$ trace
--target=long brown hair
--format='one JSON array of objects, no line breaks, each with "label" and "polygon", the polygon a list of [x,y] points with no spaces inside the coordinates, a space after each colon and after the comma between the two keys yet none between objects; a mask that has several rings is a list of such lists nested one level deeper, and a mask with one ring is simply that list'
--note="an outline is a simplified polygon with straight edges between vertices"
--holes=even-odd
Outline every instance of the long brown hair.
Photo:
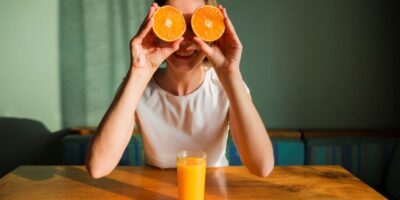
[{"label": "long brown hair", "polygon": [[[217,6],[217,0],[204,0],[204,1],[206,5],[210,5]],[[155,4],[156,3],[160,6],[164,6],[167,2],[169,0],[154,0]]]}]

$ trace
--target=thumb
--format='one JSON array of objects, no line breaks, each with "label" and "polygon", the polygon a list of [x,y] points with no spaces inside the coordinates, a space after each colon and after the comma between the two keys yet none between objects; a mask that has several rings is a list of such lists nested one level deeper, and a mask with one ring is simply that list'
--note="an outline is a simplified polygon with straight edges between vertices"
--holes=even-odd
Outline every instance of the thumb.
[{"label": "thumb", "polygon": [[185,38],[181,37],[179,39],[169,44],[168,45],[168,46],[162,48],[163,53],[166,58],[170,56],[173,53],[179,49],[180,44],[184,39]]},{"label": "thumb", "polygon": [[193,40],[201,50],[205,53],[207,57],[212,57],[212,56],[214,52],[213,48],[211,47],[206,43],[202,40],[196,36],[195,37],[194,35]]}]

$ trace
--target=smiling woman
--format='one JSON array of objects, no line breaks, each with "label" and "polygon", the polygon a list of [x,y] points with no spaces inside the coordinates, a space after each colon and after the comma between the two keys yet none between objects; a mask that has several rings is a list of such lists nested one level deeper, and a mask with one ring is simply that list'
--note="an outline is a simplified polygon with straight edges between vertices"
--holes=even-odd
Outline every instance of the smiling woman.
[{"label": "smiling woman", "polygon": [[[207,156],[207,166],[212,167],[228,166],[228,161],[225,153],[229,129],[243,163],[252,173],[259,176],[266,176],[273,170],[274,160],[271,143],[264,125],[252,101],[240,71],[240,63],[242,52],[242,45],[228,16],[226,9],[219,5],[215,7],[223,16],[223,23],[226,29],[223,35],[211,45],[195,35],[190,27],[191,19],[195,10],[212,2],[197,0],[174,0],[155,3],[150,7],[147,15],[137,34],[131,39],[131,63],[130,68],[113,102],[104,116],[98,127],[97,133],[93,139],[88,155],[86,165],[89,172],[95,179],[109,174],[118,163],[130,139],[135,123],[140,127],[147,164],[161,168],[176,168],[176,154],[183,150],[199,150],[205,152]],[[166,42],[158,39],[156,35],[163,31],[158,25],[158,15],[163,12],[162,8],[182,12],[186,26],[186,32],[180,37]],[[168,28],[173,26],[173,22],[166,19],[160,24]],[[166,60],[166,68],[159,68],[160,64]],[[210,66],[205,66],[204,59],[209,61]],[[164,4],[170,7],[159,7]]]}]

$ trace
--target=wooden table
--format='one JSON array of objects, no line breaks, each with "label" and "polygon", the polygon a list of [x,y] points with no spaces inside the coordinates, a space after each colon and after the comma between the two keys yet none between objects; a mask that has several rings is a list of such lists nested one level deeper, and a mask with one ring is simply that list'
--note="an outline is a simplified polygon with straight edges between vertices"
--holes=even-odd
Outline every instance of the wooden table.
[{"label": "wooden table", "polygon": [[[90,177],[83,166],[22,166],[0,179],[0,200],[37,199],[142,199],[159,199],[170,200],[177,199],[176,170],[164,170],[148,167],[118,167],[107,177],[95,180]],[[384,197],[362,182],[340,166],[292,166],[288,167],[275,167],[273,172],[266,178],[257,177],[251,174],[243,167],[234,167],[212,168],[207,169],[205,199],[315,199],[385,199]]]}]

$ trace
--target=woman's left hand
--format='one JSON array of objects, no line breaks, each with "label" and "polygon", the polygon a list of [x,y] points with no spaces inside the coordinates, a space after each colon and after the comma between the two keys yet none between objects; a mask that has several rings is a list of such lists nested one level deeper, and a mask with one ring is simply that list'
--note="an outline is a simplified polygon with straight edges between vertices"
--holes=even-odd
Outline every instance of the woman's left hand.
[{"label": "woman's left hand", "polygon": [[241,57],[243,47],[235,30],[233,25],[228,16],[225,8],[218,4],[218,8],[224,16],[225,30],[224,34],[218,40],[214,42],[211,46],[206,43],[196,36],[195,35],[193,39],[196,43],[206,55],[208,59],[211,63],[215,69],[217,73],[221,73],[224,74],[239,71],[239,68]]}]

